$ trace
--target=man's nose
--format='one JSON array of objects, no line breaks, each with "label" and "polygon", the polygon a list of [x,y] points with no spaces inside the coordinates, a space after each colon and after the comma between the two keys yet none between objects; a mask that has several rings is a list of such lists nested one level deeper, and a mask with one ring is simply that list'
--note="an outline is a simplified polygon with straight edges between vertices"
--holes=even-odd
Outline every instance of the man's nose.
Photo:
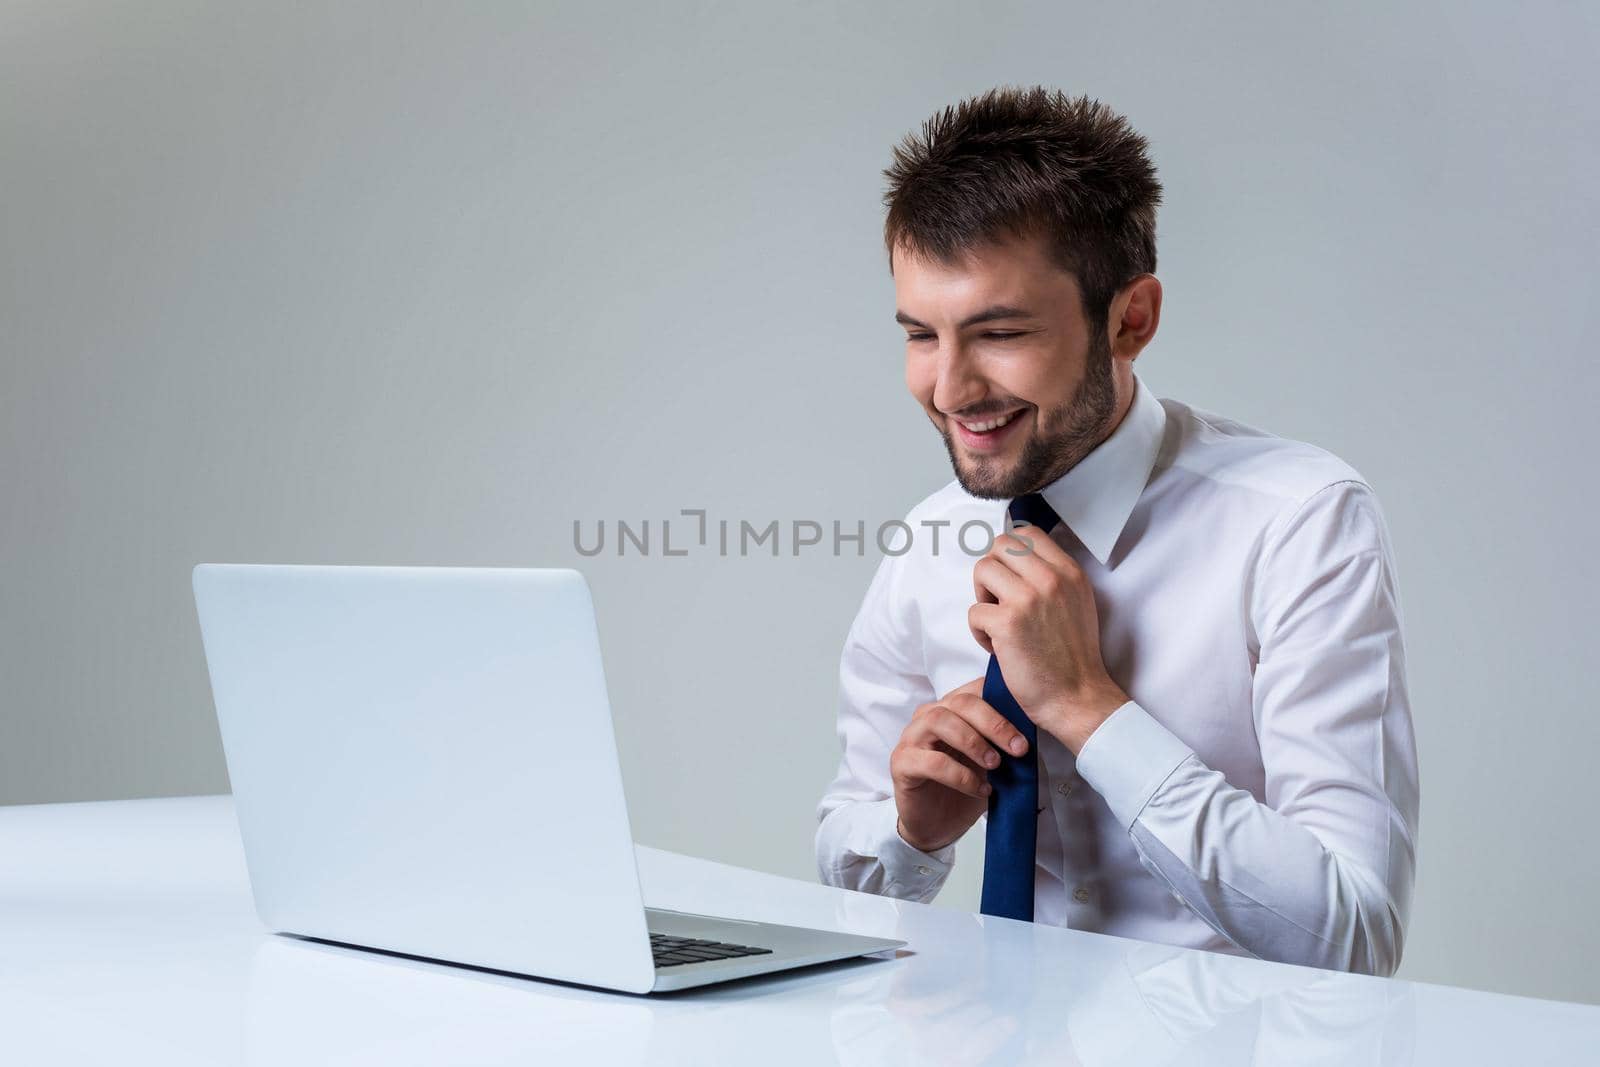
[{"label": "man's nose", "polygon": [[971,355],[960,342],[956,340],[941,349],[933,399],[934,408],[945,413],[958,411],[973,404],[985,395],[986,386]]}]

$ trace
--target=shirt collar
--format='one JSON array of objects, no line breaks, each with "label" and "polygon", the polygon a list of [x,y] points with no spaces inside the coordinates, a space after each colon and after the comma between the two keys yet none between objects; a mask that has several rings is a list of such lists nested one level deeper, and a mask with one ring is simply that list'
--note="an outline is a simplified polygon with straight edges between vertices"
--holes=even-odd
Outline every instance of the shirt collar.
[{"label": "shirt collar", "polygon": [[1127,521],[1142,494],[1163,440],[1166,418],[1164,407],[1138,376],[1134,375],[1135,390],[1129,409],[1112,434],[1062,476],[1039,491],[1060,518],[1102,565],[1106,565]]}]

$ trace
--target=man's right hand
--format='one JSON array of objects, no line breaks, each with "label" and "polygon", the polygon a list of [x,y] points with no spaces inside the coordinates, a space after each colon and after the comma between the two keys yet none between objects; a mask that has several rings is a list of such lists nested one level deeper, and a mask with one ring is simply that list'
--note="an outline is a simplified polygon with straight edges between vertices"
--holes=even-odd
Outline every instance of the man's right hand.
[{"label": "man's right hand", "polygon": [[1027,741],[1006,718],[982,699],[983,676],[955,689],[942,700],[917,707],[889,758],[899,819],[896,829],[904,841],[922,852],[932,852],[959,839],[987,809],[989,792],[988,771],[1000,764],[1000,750],[1019,756],[1027,752]]}]

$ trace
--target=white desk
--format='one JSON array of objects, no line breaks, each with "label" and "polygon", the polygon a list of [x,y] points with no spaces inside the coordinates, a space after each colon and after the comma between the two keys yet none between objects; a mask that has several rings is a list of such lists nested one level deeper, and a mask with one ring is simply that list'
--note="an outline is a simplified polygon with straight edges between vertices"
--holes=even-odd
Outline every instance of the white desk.
[{"label": "white desk", "polygon": [[900,959],[869,959],[656,997],[629,996],[336,948],[265,934],[255,917],[228,797],[0,808],[0,1059],[7,1063],[294,1064],[502,1063],[603,1065],[644,1063],[891,1064],[1375,1064],[1600,1063],[1600,1008],[1323,972],[985,917],[833,889],[640,847],[641,875],[650,905],[898,937],[910,942]]}]

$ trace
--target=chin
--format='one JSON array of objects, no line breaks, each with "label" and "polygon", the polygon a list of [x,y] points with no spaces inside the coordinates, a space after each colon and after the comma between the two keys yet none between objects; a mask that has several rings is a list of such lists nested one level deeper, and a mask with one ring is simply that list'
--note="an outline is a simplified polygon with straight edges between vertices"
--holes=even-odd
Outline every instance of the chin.
[{"label": "chin", "polygon": [[1032,488],[1027,486],[1019,488],[1017,483],[1023,475],[1022,466],[1028,451],[1028,439],[1019,440],[1003,455],[973,453],[957,443],[953,435],[941,429],[940,435],[946,448],[954,472],[959,483],[968,494],[980,499],[1009,500]]},{"label": "chin", "polygon": [[1019,494],[1012,488],[1016,475],[1016,461],[997,461],[987,458],[976,460],[965,456],[955,461],[955,472],[959,482],[968,494],[981,499],[1008,500]]}]

